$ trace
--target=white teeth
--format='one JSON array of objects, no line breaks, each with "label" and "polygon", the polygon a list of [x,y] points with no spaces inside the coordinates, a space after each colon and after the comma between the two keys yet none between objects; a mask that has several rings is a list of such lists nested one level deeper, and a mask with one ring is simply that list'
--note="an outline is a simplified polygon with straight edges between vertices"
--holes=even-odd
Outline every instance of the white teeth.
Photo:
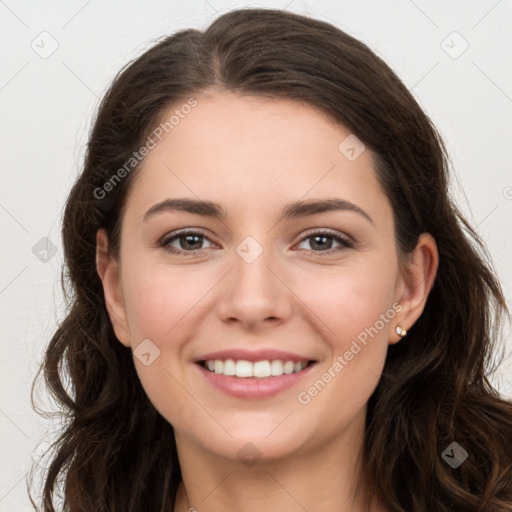
[{"label": "white teeth", "polygon": [[294,372],[295,366],[294,362],[292,361],[286,361],[284,365],[283,366],[283,372],[286,374],[290,374]]},{"label": "white teeth", "polygon": [[223,374],[223,365],[224,364],[222,360],[215,360],[214,367],[215,373]]},{"label": "white teeth", "polygon": [[235,376],[243,378],[249,378],[253,377],[260,378],[264,378],[272,376],[280,376],[284,374],[290,374],[298,372],[308,366],[306,361],[300,362],[276,360],[264,360],[253,362],[242,360],[235,361],[231,358],[226,360],[209,360],[205,362],[209,371],[228,376]]},{"label": "white teeth", "polygon": [[[269,377],[272,373],[271,374],[272,364],[268,361],[259,361],[253,363],[253,373],[254,377],[262,378],[263,377]],[[272,361],[273,364],[276,361]]]},{"label": "white teeth", "polygon": [[253,365],[250,361],[240,360],[236,362],[235,373],[237,377],[252,377],[253,375]]},{"label": "white teeth", "polygon": [[225,375],[232,376],[236,374],[236,370],[235,361],[231,359],[227,359],[229,360],[224,361],[223,374]]},{"label": "white teeth", "polygon": [[282,361],[278,360],[272,360],[270,364],[270,374],[273,376],[278,376],[283,374],[283,365]]}]

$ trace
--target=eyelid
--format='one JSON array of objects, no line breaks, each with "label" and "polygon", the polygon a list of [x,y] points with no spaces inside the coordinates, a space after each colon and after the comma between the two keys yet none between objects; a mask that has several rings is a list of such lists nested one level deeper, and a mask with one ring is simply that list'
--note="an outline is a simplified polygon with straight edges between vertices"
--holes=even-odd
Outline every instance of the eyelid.
[{"label": "eyelid", "polygon": [[[193,235],[198,235],[202,236],[207,239],[212,243],[216,243],[210,240],[210,236],[201,228],[183,228],[171,232],[165,235],[159,240],[158,245],[160,246],[164,246],[169,243],[169,242],[182,236]],[[190,253],[196,253],[202,250],[201,249],[194,251],[183,251]]]},{"label": "eyelid", "polygon": [[[293,244],[296,245],[316,235],[326,235],[341,243],[342,247],[333,248],[323,251],[316,251],[304,249],[298,249],[307,251],[319,255],[331,255],[345,249],[354,248],[357,244],[353,238],[346,234],[330,228],[312,228],[301,234],[300,239]],[[167,234],[160,239],[158,246],[162,247],[169,252],[173,254],[184,255],[195,255],[204,253],[207,248],[188,251],[172,248],[172,250],[167,247],[170,242],[183,236],[192,235],[198,235],[203,237],[213,244],[217,245],[202,228],[196,228],[191,227],[180,229]]]},{"label": "eyelid", "polygon": [[344,242],[349,245],[356,245],[356,241],[352,237],[345,233],[329,228],[313,228],[308,230],[301,235],[300,242],[316,234],[326,234],[333,238],[337,238],[342,240]]},{"label": "eyelid", "polygon": [[322,251],[316,251],[309,249],[296,249],[300,251],[305,251],[309,254],[314,254],[315,256],[326,257],[337,255],[346,250],[354,248],[358,245],[353,238],[346,234],[330,228],[312,228],[301,235],[300,240],[296,243],[294,245],[301,243],[314,236],[326,235],[330,238],[339,243],[340,247],[335,247]]}]

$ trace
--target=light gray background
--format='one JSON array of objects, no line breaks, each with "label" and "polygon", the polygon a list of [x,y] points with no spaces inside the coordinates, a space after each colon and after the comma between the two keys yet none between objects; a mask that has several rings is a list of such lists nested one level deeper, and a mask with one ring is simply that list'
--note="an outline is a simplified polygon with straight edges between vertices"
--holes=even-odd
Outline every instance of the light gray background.
[{"label": "light gray background", "polygon": [[[459,178],[453,184],[453,196],[487,244],[510,305],[512,294],[512,228],[512,67],[512,2],[508,0],[452,1],[372,0],[271,1],[258,3],[213,0],[177,1],[152,0],[147,2],[85,0],[48,2],[0,0],[0,38],[3,55],[0,62],[1,154],[0,220],[2,233],[0,292],[2,327],[0,370],[0,512],[32,510],[26,497],[25,476],[35,445],[46,436],[48,423],[33,412],[29,400],[31,384],[44,347],[63,312],[60,288],[61,251],[60,224],[64,200],[79,170],[93,113],[111,80],[123,65],[146,50],[157,38],[186,27],[205,28],[217,15],[241,6],[267,6],[310,15],[333,23],[368,44],[387,61],[411,90],[444,136]],[[492,380],[504,395],[512,397],[512,360],[508,357]],[[44,263],[31,250],[45,236],[56,246],[57,254]],[[510,355],[512,341],[508,329],[504,347]]]}]

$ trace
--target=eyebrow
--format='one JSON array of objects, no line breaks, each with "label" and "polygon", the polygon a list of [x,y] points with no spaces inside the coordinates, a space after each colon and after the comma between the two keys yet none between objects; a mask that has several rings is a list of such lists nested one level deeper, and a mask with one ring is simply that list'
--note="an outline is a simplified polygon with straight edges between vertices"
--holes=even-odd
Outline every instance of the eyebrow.
[{"label": "eyebrow", "polygon": [[[283,209],[278,221],[302,217],[332,211],[349,211],[354,212],[362,216],[374,225],[373,219],[361,208],[349,201],[337,198],[329,198],[320,200],[300,201],[287,204]],[[185,198],[168,198],[152,206],[143,216],[143,220],[145,221],[157,214],[164,212],[169,212],[180,211],[212,218],[223,219],[227,218],[227,213],[220,204],[209,201]]]}]

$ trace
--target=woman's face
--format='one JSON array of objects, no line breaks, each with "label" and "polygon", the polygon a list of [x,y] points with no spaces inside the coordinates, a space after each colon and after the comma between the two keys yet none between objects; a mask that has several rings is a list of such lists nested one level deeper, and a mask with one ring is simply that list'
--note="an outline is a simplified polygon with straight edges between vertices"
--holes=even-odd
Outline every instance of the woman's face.
[{"label": "woman's face", "polygon": [[[155,407],[174,426],[176,437],[208,453],[234,460],[248,450],[268,460],[319,448],[354,428],[362,430],[367,402],[380,378],[388,345],[401,339],[394,330],[398,324],[408,329],[421,312],[408,305],[414,293],[398,261],[391,206],[376,178],[371,151],[314,108],[289,100],[274,100],[216,92],[210,96],[196,95],[197,103],[148,154],[130,191],[122,221],[119,262],[111,259],[102,278],[112,321],[119,340],[134,350],[134,361],[142,384]],[[210,361],[213,373],[203,366],[205,359]],[[315,361],[301,371],[301,362]]]}]

